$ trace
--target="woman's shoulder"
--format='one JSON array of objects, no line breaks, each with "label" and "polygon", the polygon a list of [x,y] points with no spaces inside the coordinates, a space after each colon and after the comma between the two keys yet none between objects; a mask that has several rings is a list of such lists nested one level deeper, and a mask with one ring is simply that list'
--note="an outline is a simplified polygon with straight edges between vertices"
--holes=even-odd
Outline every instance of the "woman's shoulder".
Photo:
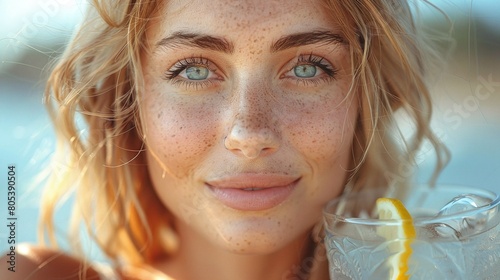
[{"label": "woman's shoulder", "polygon": [[101,274],[92,266],[79,259],[57,250],[49,248],[28,244],[21,244],[16,246],[14,250],[3,253],[0,259],[1,266],[5,266],[0,271],[0,279],[4,279],[15,280],[19,279],[26,280],[32,279],[43,280],[62,279],[95,280],[102,279]]}]

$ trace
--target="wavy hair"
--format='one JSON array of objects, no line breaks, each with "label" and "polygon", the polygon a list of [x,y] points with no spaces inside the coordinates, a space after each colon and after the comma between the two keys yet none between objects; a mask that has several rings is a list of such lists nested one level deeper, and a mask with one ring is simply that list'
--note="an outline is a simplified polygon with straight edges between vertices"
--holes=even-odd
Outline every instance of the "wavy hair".
[{"label": "wavy hair", "polygon": [[[176,246],[172,217],[155,193],[148,175],[136,95],[142,89],[141,56],[147,23],[161,4],[152,0],[130,0],[126,1],[94,0],[77,32],[52,71],[46,87],[45,100],[57,134],[57,146],[52,173],[42,199],[40,238],[57,246],[53,216],[59,203],[71,193],[75,198],[69,236],[77,236],[83,222],[89,235],[110,259],[117,262],[122,261],[132,264],[149,263],[162,256],[168,256]],[[430,129],[432,105],[429,91],[426,83],[428,50],[416,28],[409,5],[406,0],[370,0],[344,1],[324,1],[324,8],[331,11],[350,47],[353,74],[352,91],[359,95],[360,109],[352,151],[353,170],[349,170],[348,190],[358,190],[370,187],[389,186],[403,190],[411,184],[411,173],[401,172],[402,167],[413,166],[418,149],[424,141],[430,141],[437,155],[436,175],[446,162],[447,152]],[[409,136],[399,132],[396,123],[399,112],[405,113],[414,125],[414,132]],[[77,248],[79,238],[72,238]]]}]

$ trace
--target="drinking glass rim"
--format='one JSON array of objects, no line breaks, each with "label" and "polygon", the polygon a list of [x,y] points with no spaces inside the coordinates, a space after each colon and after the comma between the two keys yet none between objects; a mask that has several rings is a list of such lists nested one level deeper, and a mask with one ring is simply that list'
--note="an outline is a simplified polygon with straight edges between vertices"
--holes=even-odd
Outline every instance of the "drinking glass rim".
[{"label": "drinking glass rim", "polygon": [[[424,226],[429,224],[444,223],[444,222],[456,219],[462,219],[465,217],[469,217],[490,211],[500,205],[500,195],[486,189],[460,185],[441,185],[439,184],[431,189],[436,189],[440,188],[443,189],[450,188],[467,190],[471,190],[471,192],[464,192],[464,194],[470,193],[475,194],[482,193],[480,194],[485,194],[488,199],[495,197],[489,203],[473,209],[463,211],[449,215],[444,215],[437,217],[433,216],[412,218],[413,225],[420,226]],[[348,217],[344,217],[341,215],[328,212],[328,209],[333,205],[350,196],[365,195],[383,190],[379,188],[375,188],[364,190],[358,193],[350,193],[346,195],[342,195],[329,201],[323,208],[323,217],[326,219],[335,219],[340,222],[352,224],[372,226],[383,226],[400,225],[402,220],[400,219],[388,219],[368,218]],[[412,190],[413,191],[418,190],[419,187],[425,187],[428,189],[432,188],[427,185],[419,185]]]}]

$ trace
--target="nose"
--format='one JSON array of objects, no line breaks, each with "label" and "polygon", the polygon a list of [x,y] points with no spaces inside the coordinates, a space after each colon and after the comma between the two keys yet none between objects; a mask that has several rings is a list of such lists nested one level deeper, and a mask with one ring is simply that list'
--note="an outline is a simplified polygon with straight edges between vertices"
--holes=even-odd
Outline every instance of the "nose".
[{"label": "nose", "polygon": [[274,153],[279,147],[280,141],[280,137],[278,121],[272,109],[271,103],[269,99],[265,97],[266,93],[258,94],[253,94],[248,91],[240,96],[238,105],[237,114],[233,117],[228,134],[224,140],[224,144],[227,149],[238,155],[241,155],[249,159],[253,159]]}]

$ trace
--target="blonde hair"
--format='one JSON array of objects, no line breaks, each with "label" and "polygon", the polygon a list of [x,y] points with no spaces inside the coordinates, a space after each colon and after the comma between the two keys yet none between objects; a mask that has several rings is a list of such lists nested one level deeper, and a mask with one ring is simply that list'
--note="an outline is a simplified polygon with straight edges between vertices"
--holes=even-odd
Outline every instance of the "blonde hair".
[{"label": "blonde hair", "polygon": [[[157,197],[148,176],[136,94],[142,87],[141,58],[146,26],[151,16],[160,6],[157,1],[147,0],[123,1],[94,0],[81,26],[50,75],[46,90],[47,105],[57,133],[58,144],[53,173],[42,199],[40,238],[56,245],[53,216],[57,206],[67,194],[74,192],[75,201],[71,226],[72,236],[77,236],[82,220],[89,235],[112,261],[125,261],[132,264],[149,263],[175,249],[171,215]],[[357,190],[367,187],[395,186],[402,189],[408,187],[411,177],[398,171],[403,163],[413,165],[415,154],[425,139],[434,146],[438,156],[437,171],[444,165],[446,152],[430,129],[430,123],[432,106],[429,91],[425,82],[426,66],[426,49],[416,31],[408,3],[404,0],[361,0],[357,1],[326,1],[325,8],[332,12],[349,44],[353,68],[353,90],[359,94],[360,110],[352,152],[353,170],[349,171],[349,188]],[[396,110],[404,110],[415,124],[414,134],[409,138],[399,133],[395,124]],[[84,129],[80,131],[77,115],[82,116]]]},{"label": "blonde hair", "polygon": [[[350,43],[351,56],[353,68],[353,87],[360,96],[360,112],[353,150],[353,161],[356,167],[348,186],[351,190],[358,190],[368,186],[373,187],[391,187],[402,195],[412,181],[412,169],[415,165],[417,153],[424,141],[428,141],[435,150],[437,158],[436,169],[430,180],[430,184],[434,184],[439,172],[447,162],[449,155],[448,151],[432,131],[430,126],[432,114],[432,101],[427,82],[427,75],[431,66],[430,61],[438,61],[438,53],[433,52],[431,47],[417,27],[407,0],[366,0],[364,1],[327,1],[327,6],[336,16],[339,28]],[[403,135],[398,127],[396,116],[407,117],[414,127],[414,135]],[[407,115],[396,115],[402,111]]]}]

